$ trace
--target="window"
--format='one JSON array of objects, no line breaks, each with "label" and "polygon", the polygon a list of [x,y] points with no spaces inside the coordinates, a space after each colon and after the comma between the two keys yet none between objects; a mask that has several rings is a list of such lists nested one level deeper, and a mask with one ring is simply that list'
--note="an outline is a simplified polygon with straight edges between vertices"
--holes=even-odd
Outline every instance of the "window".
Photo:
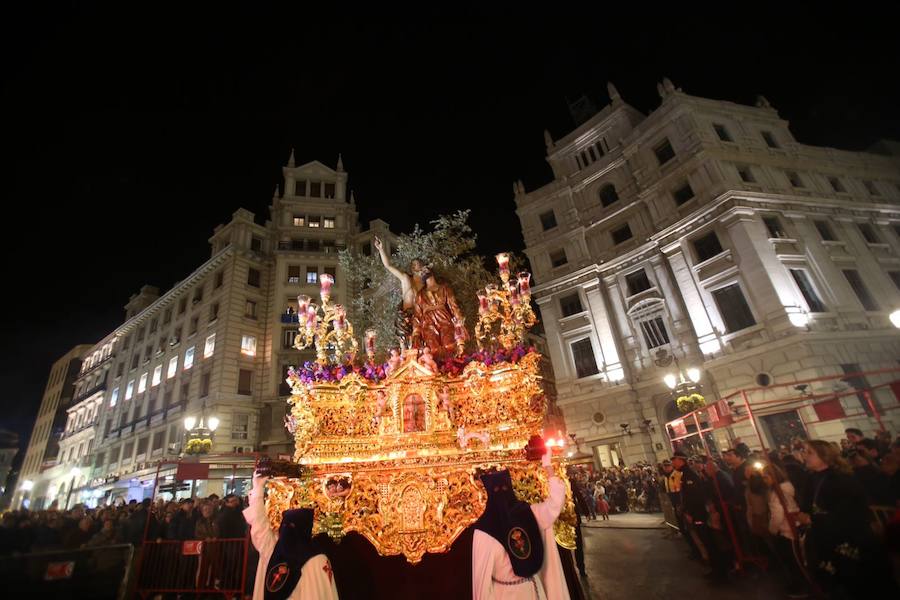
[{"label": "window", "polygon": [[288,370],[292,367],[289,365],[281,365],[281,376],[278,382],[278,392],[280,396],[285,396],[291,394],[291,389],[290,385],[286,381],[288,374]]},{"label": "window", "polygon": [[174,386],[168,385],[165,388],[163,399],[163,407],[168,407],[173,405]]},{"label": "window", "polygon": [[152,318],[149,328],[149,333],[152,334],[156,332],[158,328],[158,319],[154,318],[153,320]]},{"label": "window", "polygon": [[749,306],[739,285],[735,283],[711,292],[724,322],[727,333],[732,333],[752,326],[756,323]]},{"label": "window", "polygon": [[660,166],[663,165],[670,161],[675,155],[674,151],[668,139],[667,138],[654,148],[654,152]]},{"label": "window", "polygon": [[607,184],[600,189],[598,194],[603,207],[607,207],[613,204],[619,200],[614,184]]},{"label": "window", "polygon": [[309,251],[313,251],[318,252],[320,249],[320,240],[308,240],[306,244],[306,249]]},{"label": "window", "polygon": [[673,197],[677,205],[683,205],[694,197],[694,193],[689,183],[685,183],[685,184],[677,189],[673,193]]},{"label": "window", "polygon": [[806,302],[809,312],[816,313],[828,312],[826,308],[813,287],[806,271],[801,269],[790,269],[791,274]]},{"label": "window", "polygon": [[301,267],[298,265],[288,265],[288,284],[300,284],[300,273]]},{"label": "window", "polygon": [[119,388],[117,387],[112,390],[112,391],[110,399],[109,406],[112,407],[116,406],[118,400],[119,392]]},{"label": "window", "polygon": [[618,245],[632,238],[633,235],[628,224],[626,224],[619,228],[612,231],[611,234],[613,241],[614,245]]},{"label": "window", "polygon": [[308,222],[308,226],[311,228],[319,228],[321,224],[321,222],[320,217],[314,216],[316,217],[310,216]]},{"label": "window", "polygon": [[182,383],[180,394],[181,392],[180,400],[182,403],[186,403],[188,399],[190,390],[190,381],[186,381]]},{"label": "window", "polygon": [[763,221],[766,227],[770,239],[781,238],[786,238],[784,231],[778,218],[773,216],[763,217]]},{"label": "window", "polygon": [[592,162],[596,161],[598,157],[593,146],[592,146],[588,148],[588,152],[590,156]]},{"label": "window", "polygon": [[338,281],[336,275],[336,267],[325,267],[323,270],[325,274],[330,274],[333,279],[334,284],[337,284]]},{"label": "window", "polygon": [[167,371],[167,379],[170,379],[175,376],[177,372],[178,356],[176,355],[169,360]]},{"label": "window", "polygon": [[204,349],[204,358],[208,358],[213,355],[215,348],[215,340],[217,334],[213,333],[206,338]]},{"label": "window", "polygon": [[170,346],[175,346],[180,343],[182,332],[182,327],[179,327],[174,330],[169,342]]},{"label": "window", "polygon": [[842,272],[865,310],[870,311],[875,311],[879,310],[879,306],[875,301],[866,287],[857,270],[843,270]]},{"label": "window", "polygon": [[584,312],[584,310],[581,303],[579,294],[577,292],[560,299],[560,305],[563,318]]},{"label": "window", "polygon": [[331,217],[324,217],[322,221],[323,227],[323,228],[328,229],[334,229],[335,227],[335,218]]},{"label": "window", "polygon": [[582,378],[597,374],[599,371],[594,357],[593,348],[590,339],[586,338],[571,344],[572,354],[576,372],[576,378]]},{"label": "window", "polygon": [[202,285],[195,290],[193,297],[192,304],[197,304],[203,300],[204,289]]},{"label": "window", "polygon": [[148,373],[144,372],[140,377],[138,385],[137,393],[140,394],[146,390],[147,384]]},{"label": "window", "polygon": [[140,358],[140,353],[136,352],[132,357],[130,368],[132,370],[137,368]]},{"label": "window", "polygon": [[260,288],[260,271],[249,267],[248,272],[248,278],[247,282],[250,286]]},{"label": "window", "polygon": [[145,328],[142,326],[138,331],[136,340],[139,341],[137,342],[143,341],[145,334]]},{"label": "window", "polygon": [[300,180],[295,182],[295,187],[294,191],[296,196],[306,196],[306,180]]},{"label": "window", "polygon": [[797,172],[791,171],[784,172],[793,188],[803,188],[805,187],[802,180]]},{"label": "window", "polygon": [[702,262],[712,258],[723,252],[723,249],[715,232],[711,232],[693,241],[694,248],[698,262]]},{"label": "window", "polygon": [[858,227],[863,237],[868,244],[877,244],[881,241],[872,225],[868,223],[859,223]]},{"label": "window", "polygon": [[293,217],[293,225],[297,227],[305,227],[306,223],[306,220],[305,216],[301,215],[296,215],[296,213]]},{"label": "window", "polygon": [[251,242],[250,246],[252,251],[256,252],[260,252],[262,249],[262,240],[255,236],[251,238]]},{"label": "window", "polygon": [[333,199],[335,196],[335,183],[324,183],[324,197],[328,199]]},{"label": "window", "polygon": [[283,349],[289,349],[293,348],[295,339],[298,334],[297,329],[284,329],[283,332]]},{"label": "window", "polygon": [[316,198],[321,197],[321,182],[313,181],[315,182],[310,182],[310,191],[309,196]]},{"label": "window", "polygon": [[251,381],[252,377],[252,371],[245,369],[239,369],[239,375],[238,388],[237,393],[241,395],[252,395]]},{"label": "window", "polygon": [[[865,377],[861,375],[852,375],[851,374],[863,372],[858,363],[848,363],[840,365],[845,375],[851,375],[842,379],[851,387],[858,391],[856,395],[861,406],[867,415],[873,416],[872,409],[863,391],[870,387]],[[876,400],[872,398],[873,402]]]},{"label": "window", "polygon": [[231,435],[232,439],[240,439],[244,440],[248,439],[249,425],[249,414],[234,414],[232,417],[232,431]]},{"label": "window", "polygon": [[565,250],[564,249],[560,249],[550,253],[551,264],[553,268],[559,267],[564,265],[568,262]]},{"label": "window", "polygon": [[220,288],[223,284],[224,280],[224,271],[220,271],[216,273],[215,277],[214,288],[216,289]]},{"label": "window", "polygon": [[895,234],[899,237],[900,237],[900,223],[893,223],[892,226],[893,229]]},{"label": "window", "polygon": [[817,220],[813,222],[820,236],[823,241],[837,241],[832,229],[827,221]]},{"label": "window", "polygon": [[900,271],[889,271],[888,274],[897,289],[900,290]]},{"label": "window", "polygon": [[127,384],[126,388],[125,397],[124,399],[127,401],[131,399],[133,397],[134,387],[134,380],[130,380]]},{"label": "window", "polygon": [[187,304],[187,298],[182,298],[179,303],[178,313],[179,315],[183,314],[186,310]]},{"label": "window", "polygon": [[139,455],[146,454],[148,446],[149,440],[149,436],[146,436],[139,439],[137,443],[136,454]]},{"label": "window", "polygon": [[307,268],[306,279],[307,284],[313,284],[317,283],[318,279],[318,274],[314,267]]},{"label": "window", "polygon": [[257,319],[257,303],[251,300],[247,300],[245,306],[245,316],[250,318]]},{"label": "window", "polygon": [[154,369],[152,378],[151,382],[151,386],[156,386],[160,384],[162,377],[162,365],[157,365]]},{"label": "window", "polygon": [[838,177],[829,177],[829,182],[834,192],[841,193],[847,192],[845,188]]},{"label": "window", "polygon": [[207,397],[209,395],[210,379],[210,372],[204,372],[201,377],[200,392],[200,397],[203,398]]},{"label": "window", "polygon": [[737,165],[737,170],[740,177],[743,182],[750,183],[755,183],[756,181],[752,171],[751,167],[747,165]]},{"label": "window", "polygon": [[163,447],[165,431],[159,431],[154,434],[153,437],[151,449],[153,451],[160,449]]},{"label": "window", "polygon": [[666,326],[662,317],[654,317],[652,318],[638,321],[647,349],[654,349],[670,342]]},{"label": "window", "polygon": [[558,225],[555,216],[555,214],[552,210],[547,212],[543,213],[539,217],[544,231],[554,228]]},{"label": "window", "polygon": [[629,296],[633,296],[652,287],[645,270],[640,270],[625,276]]},{"label": "window", "polygon": [[185,354],[183,366],[183,370],[188,370],[192,367],[194,360],[194,356],[195,348],[192,346],[185,351]]},{"label": "window", "polygon": [[115,377],[119,377],[123,375],[124,369],[124,363],[121,362],[117,364]]},{"label": "window", "polygon": [[241,345],[241,353],[248,356],[255,356],[256,352],[257,341],[255,336],[243,335]]},{"label": "window", "polygon": [[866,189],[869,194],[873,196],[878,196],[880,195],[877,189],[872,181],[868,180],[864,180],[863,182]]},{"label": "window", "polygon": [[219,303],[215,303],[210,306],[210,310],[209,321],[212,322],[217,320],[219,311]]},{"label": "window", "polygon": [[728,131],[723,125],[719,124],[714,124],[713,126],[716,133],[718,137],[721,141],[730,142],[734,142]]},{"label": "window", "polygon": [[192,317],[191,322],[190,328],[189,335],[193,335],[197,333],[199,324],[199,317]]},{"label": "window", "polygon": [[767,131],[761,132],[762,137],[766,144],[770,148],[774,148],[776,149],[780,147],[776,140],[771,132]]}]

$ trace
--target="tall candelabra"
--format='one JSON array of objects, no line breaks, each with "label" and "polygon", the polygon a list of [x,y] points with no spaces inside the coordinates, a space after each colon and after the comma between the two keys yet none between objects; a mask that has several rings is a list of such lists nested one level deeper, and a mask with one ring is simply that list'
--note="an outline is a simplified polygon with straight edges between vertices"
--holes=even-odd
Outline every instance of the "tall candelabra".
[{"label": "tall candelabra", "polygon": [[300,351],[315,344],[318,363],[324,365],[330,362],[341,363],[353,360],[358,349],[358,343],[355,338],[352,324],[347,319],[343,304],[330,304],[330,292],[335,279],[330,274],[323,274],[320,279],[320,290],[321,306],[315,305],[309,296],[301,295],[297,298],[298,304],[299,332],[294,342],[294,347]]},{"label": "tall candelabra", "polygon": [[510,349],[522,341],[526,331],[536,323],[536,317],[530,305],[531,296],[530,283],[531,274],[527,272],[518,273],[515,281],[511,281],[509,266],[509,253],[501,253],[496,256],[502,285],[490,284],[477,293],[479,304],[479,318],[475,328],[475,335],[480,350],[492,344],[496,339],[504,349]]}]

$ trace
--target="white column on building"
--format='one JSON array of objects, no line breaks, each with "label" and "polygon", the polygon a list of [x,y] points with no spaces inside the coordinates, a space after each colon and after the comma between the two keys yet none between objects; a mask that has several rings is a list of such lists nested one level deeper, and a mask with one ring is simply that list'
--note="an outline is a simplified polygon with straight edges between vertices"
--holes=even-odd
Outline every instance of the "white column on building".
[{"label": "white column on building", "polygon": [[559,326],[560,313],[551,295],[536,298],[545,331],[552,366],[557,382],[571,379],[567,366],[570,362],[566,358]]},{"label": "white column on building", "polygon": [[588,303],[590,314],[594,324],[601,350],[604,370],[609,381],[618,381],[624,378],[624,373],[611,322],[612,316],[608,310],[600,288],[600,280],[596,279],[584,286],[585,295]]},{"label": "white column on building", "polygon": [[676,243],[662,249],[668,260],[678,288],[685,305],[702,353],[711,354],[718,352],[721,348],[721,344],[707,312],[707,308],[703,302],[693,274],[684,255],[684,251],[680,243]]},{"label": "white column on building", "polygon": [[773,319],[786,318],[787,313],[801,310],[804,304],[798,295],[788,273],[778,258],[770,241],[764,224],[752,209],[738,210],[731,213],[724,219],[735,255],[734,261],[738,266],[747,290],[753,300],[753,304],[766,320]]}]

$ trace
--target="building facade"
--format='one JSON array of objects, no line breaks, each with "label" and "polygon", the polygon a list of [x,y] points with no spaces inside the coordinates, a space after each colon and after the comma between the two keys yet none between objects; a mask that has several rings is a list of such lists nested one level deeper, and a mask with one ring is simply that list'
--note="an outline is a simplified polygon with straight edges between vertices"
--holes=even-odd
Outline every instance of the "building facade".
[{"label": "building facade", "polygon": [[[158,468],[161,485],[176,478],[176,460],[186,451],[186,418],[214,427],[210,454],[218,456],[207,480],[192,483],[197,487],[179,493],[205,495],[240,490],[252,472],[256,453],[293,454],[293,442],[283,427],[290,390],[284,382],[288,367],[315,358],[313,353],[292,348],[298,325],[296,295],[318,296],[320,277],[327,273],[335,277],[332,302],[347,302],[349,295],[338,261],[338,251],[351,246],[360,249],[372,232],[361,232],[355,204],[347,189],[347,177],[339,157],[336,170],[317,161],[295,166],[293,154],[283,170],[284,194],[276,192],[270,207],[270,219],[260,225],[252,212],[239,208],[228,223],[216,227],[210,239],[211,257],[162,296],[156,288],[146,286],[126,304],[126,321],[88,350],[74,385],[75,400],[67,409],[67,420],[59,451],[59,475],[50,489],[59,504],[98,503],[149,497]],[[383,235],[391,239],[386,223],[376,222]]]},{"label": "building facade", "polygon": [[67,411],[74,397],[74,383],[81,369],[82,359],[93,347],[89,344],[82,344],[74,347],[52,365],[44,392],[19,475],[17,487],[12,503],[12,507],[30,507],[35,509],[46,508],[50,503],[46,502],[50,484],[57,475],[57,458],[59,454],[59,442],[67,422]]},{"label": "building facade", "polygon": [[[698,367],[708,402],[740,389],[853,372],[895,368],[900,357],[900,338],[888,315],[900,307],[900,151],[888,141],[872,152],[852,152],[799,144],[785,120],[761,96],[754,107],[690,96],[665,79],[658,87],[662,104],[647,116],[627,104],[610,84],[610,104],[558,141],[545,132],[547,159],[555,176],[551,183],[529,192],[517,181],[515,199],[535,280],[534,296],[542,314],[562,410],[582,449],[589,448],[599,466],[660,458],[672,451],[663,425],[680,414],[662,377],[677,368]],[[876,425],[865,406],[846,406],[847,414],[863,414],[836,421],[819,421],[810,406],[790,410],[758,408],[763,434],[771,446],[777,429],[787,421],[800,423],[809,436],[836,440],[851,423],[870,433]],[[894,395],[881,389],[874,400],[895,432],[899,423]],[[868,386],[899,378],[895,373],[869,378]]]}]

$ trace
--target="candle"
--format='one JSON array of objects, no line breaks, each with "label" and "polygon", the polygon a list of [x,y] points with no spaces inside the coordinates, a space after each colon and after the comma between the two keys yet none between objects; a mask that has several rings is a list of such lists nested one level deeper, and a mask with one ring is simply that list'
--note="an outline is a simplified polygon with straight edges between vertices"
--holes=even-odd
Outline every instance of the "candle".
[{"label": "candle", "polygon": [[330,297],[331,288],[334,283],[334,277],[327,273],[325,273],[320,276],[320,294],[323,300],[327,301]]},{"label": "candle", "polygon": [[307,308],[306,317],[306,326],[309,331],[315,328],[317,319],[317,305],[314,303],[309,303]]},{"label": "candle", "polygon": [[530,279],[531,275],[527,272],[521,272],[517,274],[519,290],[522,295],[526,297],[530,297]]},{"label": "candle", "polygon": [[335,306],[335,318],[333,322],[335,330],[339,332],[345,328],[345,321],[346,313],[343,306],[339,304]]},{"label": "candle", "polygon": [[308,307],[311,300],[308,295],[297,295],[298,310],[297,311],[298,315],[305,315]]},{"label": "candle", "polygon": [[479,290],[476,294],[479,304],[479,315],[485,315],[488,311],[488,299],[486,294]]},{"label": "candle", "polygon": [[369,329],[365,331],[365,346],[367,354],[371,360],[375,353],[376,329]]},{"label": "candle", "polygon": [[509,254],[504,252],[496,255],[496,259],[498,263],[501,276],[508,276],[509,272]]},{"label": "candle", "polygon": [[518,290],[515,284],[510,283],[508,287],[509,296],[509,300],[510,304],[514,307],[519,305],[520,301],[519,300],[519,295]]}]

